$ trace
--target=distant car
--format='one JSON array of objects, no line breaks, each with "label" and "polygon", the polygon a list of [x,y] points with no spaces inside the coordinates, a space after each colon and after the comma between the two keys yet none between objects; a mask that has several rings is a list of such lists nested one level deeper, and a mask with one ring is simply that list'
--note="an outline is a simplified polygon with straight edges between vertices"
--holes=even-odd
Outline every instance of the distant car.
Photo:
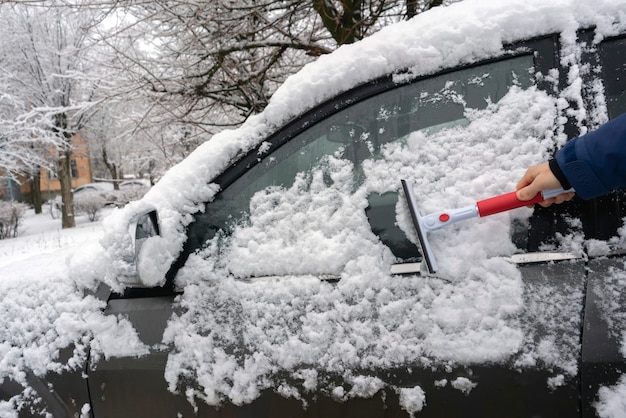
[{"label": "distant car", "polygon": [[[568,0],[465,1],[434,9],[317,60],[292,77],[275,93],[266,109],[236,130],[221,132],[170,171],[144,197],[109,216],[101,257],[73,275],[98,277],[103,283],[95,294],[106,302],[105,314],[128,322],[132,329],[113,332],[102,326],[88,339],[109,332],[93,344],[85,365],[68,353],[76,372],[32,377],[42,404],[54,417],[88,415],[92,417],[613,417],[626,415],[626,273],[624,251],[626,205],[623,190],[589,202],[577,201],[548,208],[521,209],[431,233],[430,239],[441,269],[435,276],[425,274],[400,180],[410,179],[422,212],[458,207],[513,189],[527,166],[544,160],[564,142],[626,111],[626,1]],[[23,389],[6,381],[1,393],[5,399]]]},{"label": "distant car", "polygon": [[119,190],[115,194],[116,200],[118,206],[123,206],[129,202],[141,199],[148,191],[151,186],[149,180],[143,179],[133,179],[124,181],[119,184]]},{"label": "distant car", "polygon": [[122,181],[119,186],[121,188],[126,188],[130,187],[130,188],[134,187],[139,188],[149,188],[151,185],[149,180],[143,179],[134,179],[130,180]]},{"label": "distant car", "polygon": [[[95,194],[102,200],[102,205],[112,204],[112,200],[116,200],[110,195],[114,188],[113,183],[101,182],[96,182],[92,183],[89,183],[79,186],[72,190],[73,195],[80,201],[82,200],[89,199]],[[58,194],[55,198],[51,199],[47,203],[49,212],[52,218],[56,219],[61,216],[62,204],[62,198]]]},{"label": "distant car", "polygon": [[108,206],[113,206],[122,207],[132,201],[140,199],[150,188],[150,184],[149,180],[141,179],[123,180],[116,191],[113,183],[105,182],[90,183],[77,187],[73,192],[75,196],[82,196],[83,193],[97,193],[103,198],[103,205]]},{"label": "distant car", "polygon": [[88,192],[95,192],[104,193],[112,191],[114,187],[112,183],[104,182],[97,182],[93,183],[89,183],[76,187],[73,191],[74,194]]}]

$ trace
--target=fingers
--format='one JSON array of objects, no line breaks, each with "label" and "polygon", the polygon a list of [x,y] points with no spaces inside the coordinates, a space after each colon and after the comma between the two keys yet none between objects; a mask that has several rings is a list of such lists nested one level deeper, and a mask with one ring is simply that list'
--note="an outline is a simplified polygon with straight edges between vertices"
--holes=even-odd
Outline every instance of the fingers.
[{"label": "fingers", "polygon": [[550,206],[554,203],[556,203],[556,198],[550,198],[538,203],[541,206],[545,208],[549,207]]},{"label": "fingers", "polygon": [[540,192],[542,190],[539,188],[537,188],[537,186],[533,184],[531,184],[518,190],[517,191],[517,196],[519,200],[526,201],[530,200]]},{"label": "fingers", "polygon": [[553,203],[560,204],[564,202],[569,201],[575,196],[575,193],[574,192],[570,192],[568,193],[564,193],[559,195],[555,197],[555,202]]},{"label": "fingers", "polygon": [[553,176],[551,171],[547,162],[537,165],[531,166],[526,172],[518,183],[517,186],[517,198],[523,201],[527,201],[533,198],[541,191],[550,188],[545,185],[550,182],[549,175]]},{"label": "fingers", "polygon": [[[550,169],[548,162],[529,167],[525,174],[521,178],[517,185],[517,197],[519,200],[526,201],[530,200],[543,190],[554,189],[561,187],[561,185]],[[572,199],[575,193],[563,193],[555,197],[547,199],[539,203],[542,207],[547,207],[555,203],[559,204]]]},{"label": "fingers", "polygon": [[553,204],[560,204],[564,202],[569,201],[574,197],[575,193],[574,192],[570,192],[568,193],[563,193],[559,195],[555,196],[557,197],[547,199],[539,203],[540,206],[544,207],[548,207]]}]

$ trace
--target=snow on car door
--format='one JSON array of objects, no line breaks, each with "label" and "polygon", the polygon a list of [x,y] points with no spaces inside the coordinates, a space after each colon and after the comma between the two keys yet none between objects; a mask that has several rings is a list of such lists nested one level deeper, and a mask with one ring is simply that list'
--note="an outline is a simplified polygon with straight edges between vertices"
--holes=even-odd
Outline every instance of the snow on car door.
[{"label": "snow on car door", "polygon": [[172,313],[174,296],[132,298],[113,298],[108,301],[105,314],[126,317],[136,331],[142,343],[149,347],[149,352],[142,356],[105,358],[101,356],[90,358],[90,365],[88,369],[88,382],[93,416],[98,418],[103,417],[123,418],[193,416],[193,408],[183,395],[170,392],[164,376],[168,357],[168,349],[162,344],[163,332]]}]

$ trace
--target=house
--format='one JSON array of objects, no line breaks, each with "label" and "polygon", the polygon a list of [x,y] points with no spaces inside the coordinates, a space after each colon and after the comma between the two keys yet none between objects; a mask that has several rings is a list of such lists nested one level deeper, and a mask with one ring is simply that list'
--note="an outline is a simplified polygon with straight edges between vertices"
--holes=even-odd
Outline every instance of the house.
[{"label": "house", "polygon": [[[71,181],[72,189],[85,184],[92,182],[92,176],[88,145],[86,140],[78,134],[73,136],[72,140],[72,144],[74,148],[71,159]],[[18,176],[16,180],[6,175],[0,182],[0,200],[13,200],[30,202],[32,198],[33,183],[32,178],[25,176]],[[40,174],[40,188],[43,200],[47,200],[57,195],[61,191],[60,181],[55,172],[42,167]]]}]

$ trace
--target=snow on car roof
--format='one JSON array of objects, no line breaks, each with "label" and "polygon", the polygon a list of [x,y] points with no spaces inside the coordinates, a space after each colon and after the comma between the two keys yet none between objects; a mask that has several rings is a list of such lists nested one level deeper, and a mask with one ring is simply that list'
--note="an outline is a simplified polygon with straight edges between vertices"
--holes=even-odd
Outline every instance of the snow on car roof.
[{"label": "snow on car roof", "polygon": [[[557,342],[544,342],[540,350],[527,345],[527,336],[518,316],[523,304],[521,276],[517,268],[497,257],[513,250],[508,236],[510,217],[504,214],[432,239],[448,280],[430,279],[399,280],[388,275],[389,260],[380,245],[361,235],[351,236],[380,253],[360,254],[343,268],[341,281],[334,286],[309,275],[290,279],[247,283],[225,276],[198,255],[190,258],[179,280],[187,285],[179,300],[183,312],[171,319],[163,341],[175,347],[169,358],[165,377],[174,389],[180,376],[196,376],[201,388],[195,395],[213,404],[227,399],[239,405],[255,399],[263,388],[272,387],[286,396],[299,397],[299,389],[272,379],[274,371],[285,371],[311,391],[324,383],[318,380],[318,370],[338,374],[355,387],[342,397],[369,396],[386,383],[377,378],[361,376],[355,371],[364,367],[383,368],[421,361],[469,364],[502,361],[516,355],[520,368],[541,361],[555,370],[555,376],[570,376],[576,372],[575,354]],[[597,41],[626,29],[625,0],[513,0],[494,2],[465,0],[445,8],[439,8],[384,29],[357,44],[346,45],[306,66],[276,91],[266,109],[239,127],[216,135],[170,171],[138,202],[133,202],[107,219],[101,247],[84,248],[71,259],[72,279],[79,287],[93,289],[103,280],[116,290],[123,289],[117,278],[133,267],[123,261],[132,250],[127,227],[129,218],[147,208],[157,207],[169,255],[175,258],[185,241],[185,228],[194,213],[220,189],[210,182],[238,155],[254,148],[271,132],[298,115],[337,94],[388,73],[406,70],[414,77],[502,53],[504,43],[551,33],[560,33],[566,60],[575,66],[577,49],[574,42],[577,28],[597,26]],[[453,135],[440,135],[436,139],[476,159],[451,168],[446,158],[433,158],[429,169],[446,174],[441,181],[420,182],[426,212],[512,189],[525,167],[546,157],[552,144],[566,140],[563,136],[551,137],[556,108],[562,104],[534,89],[513,92],[497,105],[474,115],[461,141]],[[76,341],[106,356],[146,353],[126,319],[116,318],[97,328],[93,319],[101,307],[93,298],[66,297],[75,285],[30,288],[15,281],[9,288],[29,296],[31,311],[57,297],[62,304],[44,312],[40,323],[55,329],[60,338],[55,346],[45,339],[35,339],[27,349],[0,344],[0,358],[13,360],[0,362],[0,376],[20,377],[21,370],[30,369],[39,374],[57,367],[58,346]],[[242,358],[221,349],[217,341],[229,337],[243,339],[253,354]],[[443,149],[430,147],[425,139],[415,136],[407,146],[435,154]],[[383,181],[399,183],[398,172],[371,166]],[[11,322],[12,333],[28,335],[29,327],[17,321]],[[501,153],[486,161],[476,157],[496,149]],[[413,405],[422,403],[423,392],[417,388],[409,392],[419,395]],[[97,334],[105,328],[104,336],[91,340],[83,334]],[[79,349],[74,355],[77,362],[85,361]],[[412,176],[424,179],[418,165]],[[302,318],[296,329],[288,319]],[[27,316],[30,311],[26,309],[13,314]],[[516,119],[515,129],[503,129]],[[572,98],[581,93],[575,90],[567,92]]]}]

